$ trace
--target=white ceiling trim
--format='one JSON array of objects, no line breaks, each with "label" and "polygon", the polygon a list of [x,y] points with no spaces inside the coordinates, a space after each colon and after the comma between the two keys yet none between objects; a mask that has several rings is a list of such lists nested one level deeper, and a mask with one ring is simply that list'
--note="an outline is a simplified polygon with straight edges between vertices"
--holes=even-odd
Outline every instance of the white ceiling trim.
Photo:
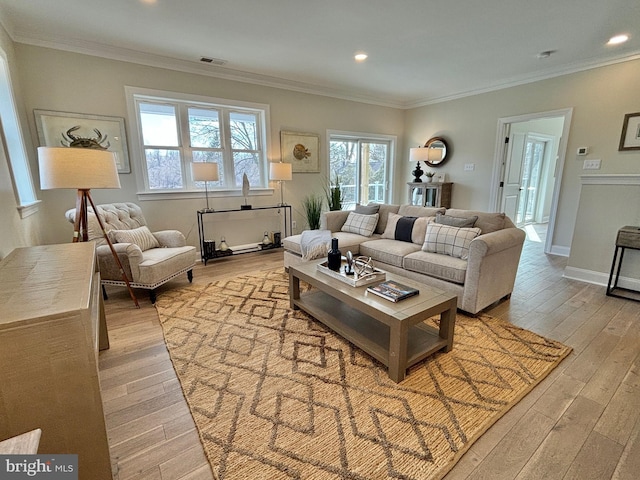
[{"label": "white ceiling trim", "polygon": [[93,56],[171,70],[213,77],[302,93],[316,95],[398,109],[411,109],[445,102],[531,83],[601,67],[640,59],[640,51],[624,55],[605,61],[599,61],[576,63],[560,70],[544,71],[534,76],[516,77],[498,84],[440,97],[426,98],[409,102],[404,102],[378,96],[363,94],[353,91],[318,85],[216,66],[200,64],[165,56],[150,54],[128,49],[97,43],[77,40],[72,42],[67,39],[48,37],[40,37],[32,31],[16,31],[4,25],[7,32],[14,42]]}]

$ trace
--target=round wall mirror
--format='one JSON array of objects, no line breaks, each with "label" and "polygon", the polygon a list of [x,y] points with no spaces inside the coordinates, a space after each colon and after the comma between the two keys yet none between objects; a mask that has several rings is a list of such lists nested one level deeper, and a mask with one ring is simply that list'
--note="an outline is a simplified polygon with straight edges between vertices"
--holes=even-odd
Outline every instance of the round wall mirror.
[{"label": "round wall mirror", "polygon": [[426,142],[424,146],[429,149],[428,154],[428,159],[425,163],[431,167],[437,167],[443,164],[446,160],[449,152],[448,153],[449,148],[446,141],[441,137],[433,137]]}]

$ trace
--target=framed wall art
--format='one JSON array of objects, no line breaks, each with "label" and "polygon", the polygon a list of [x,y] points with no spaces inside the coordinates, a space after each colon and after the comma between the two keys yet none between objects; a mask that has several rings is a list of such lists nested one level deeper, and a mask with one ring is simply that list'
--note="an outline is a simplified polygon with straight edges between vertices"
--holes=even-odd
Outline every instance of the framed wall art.
[{"label": "framed wall art", "polygon": [[131,173],[128,152],[124,119],[120,117],[102,116],[97,115],[41,110],[34,110],[34,113],[40,146],[68,146],[74,142],[82,142],[87,140],[94,141],[103,146],[108,146],[107,150],[115,154],[119,173]]},{"label": "framed wall art", "polygon": [[626,114],[624,118],[622,131],[618,151],[630,150],[640,150],[640,112],[634,113]]},{"label": "framed wall art", "polygon": [[320,143],[318,134],[308,133],[281,131],[281,157],[283,162],[292,164],[292,171],[295,173],[316,173],[320,171],[319,166],[319,145]]}]

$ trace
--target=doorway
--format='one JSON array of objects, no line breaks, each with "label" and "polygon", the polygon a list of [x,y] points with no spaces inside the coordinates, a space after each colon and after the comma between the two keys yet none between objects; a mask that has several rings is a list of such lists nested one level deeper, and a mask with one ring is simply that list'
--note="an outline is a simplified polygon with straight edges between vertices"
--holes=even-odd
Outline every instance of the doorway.
[{"label": "doorway", "polygon": [[553,248],[553,235],[560,188],[567,144],[567,138],[573,109],[560,110],[499,119],[497,133],[492,192],[492,204],[495,210],[504,212],[520,227],[536,224],[547,224],[544,253],[562,254]]}]

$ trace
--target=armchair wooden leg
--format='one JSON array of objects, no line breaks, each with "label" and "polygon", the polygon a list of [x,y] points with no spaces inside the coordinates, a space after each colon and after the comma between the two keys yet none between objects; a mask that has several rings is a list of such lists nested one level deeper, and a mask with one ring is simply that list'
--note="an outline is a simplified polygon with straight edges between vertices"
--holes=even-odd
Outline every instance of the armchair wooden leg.
[{"label": "armchair wooden leg", "polygon": [[187,272],[187,276],[189,283],[192,283],[193,277],[193,272],[192,270],[188,270]]},{"label": "armchair wooden leg", "polygon": [[150,289],[149,297],[152,304],[155,304],[156,300],[156,293],[155,289],[151,290]]},{"label": "armchair wooden leg", "polygon": [[108,296],[104,285],[101,285],[103,297],[104,300],[108,300]]}]

